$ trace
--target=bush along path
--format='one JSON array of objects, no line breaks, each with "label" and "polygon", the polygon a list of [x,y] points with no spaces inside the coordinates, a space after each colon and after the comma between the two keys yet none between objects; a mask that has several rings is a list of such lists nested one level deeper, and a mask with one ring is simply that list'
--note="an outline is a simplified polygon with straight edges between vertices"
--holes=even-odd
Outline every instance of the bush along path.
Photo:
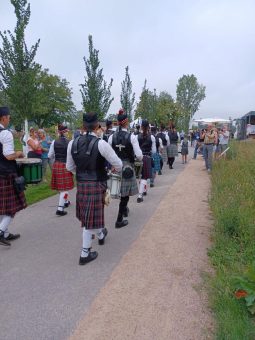
[{"label": "bush along path", "polygon": [[230,149],[227,159],[216,162],[212,174],[212,191],[210,203],[214,218],[213,245],[209,253],[213,265],[215,269],[215,276],[210,280],[211,290],[211,304],[214,311],[217,323],[216,334],[216,339],[250,340],[255,340],[255,319],[254,315],[255,311],[255,238],[255,145],[254,141],[248,141],[246,142],[233,142]]}]

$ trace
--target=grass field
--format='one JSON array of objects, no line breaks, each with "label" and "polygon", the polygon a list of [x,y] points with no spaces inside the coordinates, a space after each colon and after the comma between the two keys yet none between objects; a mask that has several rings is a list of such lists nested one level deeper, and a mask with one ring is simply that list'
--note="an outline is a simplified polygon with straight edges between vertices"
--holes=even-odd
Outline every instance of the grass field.
[{"label": "grass field", "polygon": [[212,189],[210,202],[215,221],[212,238],[213,246],[208,252],[215,270],[215,275],[210,281],[210,288],[211,303],[217,322],[216,339],[227,340],[255,340],[255,325],[254,318],[249,313],[243,300],[237,300],[234,294],[236,289],[235,280],[235,275],[242,275],[247,265],[250,265],[255,259],[255,148],[255,141],[245,142],[233,142],[229,151],[227,159],[216,162],[212,173]]}]

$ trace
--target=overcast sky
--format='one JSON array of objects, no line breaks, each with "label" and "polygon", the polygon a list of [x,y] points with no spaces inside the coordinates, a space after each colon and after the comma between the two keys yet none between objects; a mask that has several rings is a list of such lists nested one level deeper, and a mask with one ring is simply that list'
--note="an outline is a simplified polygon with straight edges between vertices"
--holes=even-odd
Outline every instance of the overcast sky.
[{"label": "overcast sky", "polygon": [[[99,50],[100,65],[103,69],[104,78],[108,82],[113,78],[112,94],[115,99],[108,113],[115,113],[120,107],[120,98],[121,84],[125,75],[125,68],[128,64],[134,92],[138,101],[146,77],[148,89],[168,92],[175,98],[178,79],[184,74],[194,74],[200,83],[206,86],[206,97],[195,117],[210,117],[235,118],[255,109],[255,0],[247,0],[135,0],[30,0],[31,8],[31,16],[29,25],[26,31],[26,41],[30,47],[38,38],[42,39],[35,59],[45,68],[49,68],[51,74],[56,74],[68,80],[73,90],[73,99],[77,108],[81,109],[81,96],[78,85],[84,82],[85,71],[83,57],[88,57],[88,34],[92,35],[95,48]],[[14,9],[9,0],[0,0],[0,30],[9,29],[13,32],[16,22]]]}]

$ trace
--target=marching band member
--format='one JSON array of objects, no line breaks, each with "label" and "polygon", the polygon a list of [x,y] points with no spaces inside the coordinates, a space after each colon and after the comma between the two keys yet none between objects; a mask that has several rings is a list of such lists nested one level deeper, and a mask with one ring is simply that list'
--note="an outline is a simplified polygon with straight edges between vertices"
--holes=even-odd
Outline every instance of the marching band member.
[{"label": "marching band member", "polygon": [[63,216],[68,213],[63,209],[69,206],[70,202],[68,199],[68,190],[73,189],[74,185],[73,178],[73,174],[69,171],[67,171],[66,166],[67,152],[67,148],[69,141],[67,138],[67,134],[68,130],[67,126],[60,124],[58,127],[59,138],[51,143],[48,155],[49,159],[55,159],[52,169],[52,173],[51,186],[52,190],[58,190],[60,194],[59,195],[59,202],[57,210],[55,215]]},{"label": "marching band member", "polygon": [[136,136],[127,131],[128,127],[128,118],[126,114],[123,109],[120,109],[117,118],[119,127],[115,133],[109,137],[109,143],[123,163],[121,187],[120,191],[121,195],[117,220],[115,224],[115,228],[120,228],[125,226],[128,224],[128,220],[123,220],[123,217],[128,217],[129,210],[127,204],[128,206],[129,196],[137,195],[138,191],[137,183],[135,175],[134,166],[135,156],[138,160],[142,160],[143,156],[137,140]]},{"label": "marching band member", "polygon": [[162,158],[161,153],[163,149],[163,144],[162,139],[158,136],[156,135],[157,131],[157,127],[153,126],[151,128],[151,134],[155,137],[156,147],[156,153],[152,153],[152,157],[154,165],[152,171],[152,176],[150,182],[150,187],[154,187],[154,181],[157,173],[157,171],[159,175],[161,172],[161,164]]},{"label": "marching band member", "polygon": [[83,119],[86,134],[78,137],[70,142],[68,146],[66,167],[68,171],[76,172],[77,185],[76,204],[76,216],[81,222],[81,226],[83,229],[83,242],[82,249],[79,261],[79,265],[84,265],[96,259],[99,254],[95,251],[91,251],[92,241],[92,236],[96,234],[98,238],[98,244],[103,245],[108,232],[105,227],[104,214],[104,197],[107,186],[107,173],[105,169],[105,161],[109,162],[117,172],[122,170],[122,163],[109,144],[105,141],[97,136],[99,126],[97,114],[93,112],[84,114]]},{"label": "marching band member", "polygon": [[14,178],[17,177],[17,170],[16,159],[24,157],[21,151],[14,152],[14,145],[13,136],[11,132],[7,130],[10,120],[10,112],[8,107],[0,107],[0,193],[0,244],[10,246],[10,241],[14,240],[20,237],[20,234],[13,234],[9,233],[8,228],[16,213],[26,207],[26,202],[24,192],[19,193],[15,192],[14,185]]},{"label": "marching band member", "polygon": [[[160,128],[160,132],[158,132],[156,136],[161,139],[163,144],[163,148],[161,150],[161,156],[162,158],[160,164],[161,162],[161,170],[162,170],[164,163],[167,162],[167,147],[170,143],[168,135],[166,131],[165,130],[165,125],[161,124]],[[161,171],[157,174],[162,175],[162,173]]]},{"label": "marching band member", "polygon": [[151,178],[152,176],[152,159],[151,157],[152,153],[156,153],[156,144],[155,137],[149,133],[149,124],[147,120],[143,120],[141,125],[142,129],[142,133],[139,133],[138,138],[138,142],[142,151],[143,155],[143,163],[142,174],[140,183],[139,188],[139,194],[137,199],[137,203],[143,202],[143,195],[147,195],[147,180]]}]

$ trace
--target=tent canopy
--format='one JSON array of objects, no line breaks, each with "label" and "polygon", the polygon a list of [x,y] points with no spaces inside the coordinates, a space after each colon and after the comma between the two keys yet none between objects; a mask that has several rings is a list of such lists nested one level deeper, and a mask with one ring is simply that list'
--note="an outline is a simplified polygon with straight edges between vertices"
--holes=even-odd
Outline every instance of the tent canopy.
[{"label": "tent canopy", "polygon": [[230,120],[229,119],[225,119],[216,117],[217,118],[208,118],[194,119],[193,122],[209,123],[230,123]]}]

